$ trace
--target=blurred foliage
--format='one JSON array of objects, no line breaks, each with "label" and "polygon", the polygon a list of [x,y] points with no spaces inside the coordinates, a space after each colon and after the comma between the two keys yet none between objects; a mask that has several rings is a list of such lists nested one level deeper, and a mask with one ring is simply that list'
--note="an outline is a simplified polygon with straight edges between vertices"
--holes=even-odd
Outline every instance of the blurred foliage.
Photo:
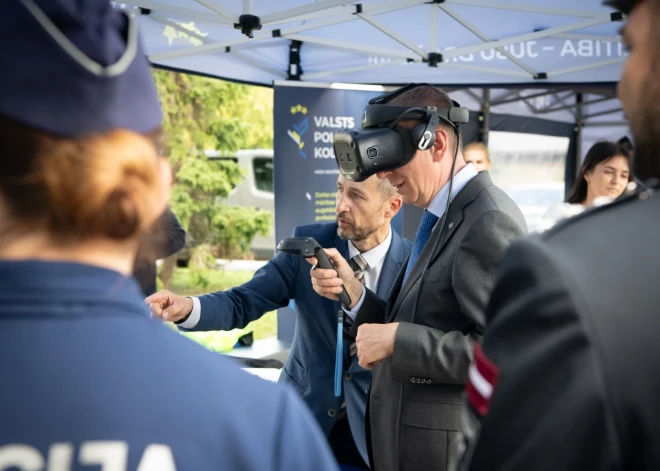
[{"label": "blurred foliage", "polygon": [[[224,291],[241,284],[251,279],[254,273],[250,271],[242,271],[208,270],[207,275],[208,286],[201,288],[198,283],[197,274],[192,270],[180,267],[173,276],[171,290],[176,293],[183,296],[194,296],[217,291]],[[272,337],[276,335],[277,329],[276,311],[273,311],[252,322],[246,326],[246,331],[252,331],[256,340]],[[209,348],[217,350],[214,346],[220,336],[209,335],[205,336],[197,336],[193,335],[190,337]],[[159,289],[163,288],[159,279]]]},{"label": "blurred foliage", "polygon": [[248,253],[251,241],[258,234],[266,235],[272,223],[272,212],[228,205],[222,201],[244,177],[238,165],[230,160],[210,160],[204,155],[204,150],[218,150],[230,153],[239,149],[272,148],[273,131],[272,112],[273,95],[271,89],[232,83],[220,80],[155,69],[154,74],[164,113],[162,153],[168,158],[173,171],[174,183],[170,205],[195,245],[190,267],[197,271],[199,286],[208,286],[208,274],[203,270],[215,256],[223,258],[242,258]]}]

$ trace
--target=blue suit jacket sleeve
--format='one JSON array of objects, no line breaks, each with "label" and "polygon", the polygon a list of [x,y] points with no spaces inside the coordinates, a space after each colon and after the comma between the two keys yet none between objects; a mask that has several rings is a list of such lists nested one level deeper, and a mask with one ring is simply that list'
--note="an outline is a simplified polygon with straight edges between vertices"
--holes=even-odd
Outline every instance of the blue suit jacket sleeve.
[{"label": "blue suit jacket sleeve", "polygon": [[310,412],[299,397],[287,388],[284,402],[279,409],[280,417],[279,421],[280,430],[276,437],[274,469],[291,470],[338,471],[338,465],[318,424],[313,418]]},{"label": "blue suit jacket sleeve", "polygon": [[[300,262],[300,257],[279,252],[274,258],[256,272],[251,280],[242,285],[226,291],[220,291],[199,297],[201,308],[200,320],[192,331],[229,330],[237,328],[243,328],[251,322],[261,317],[266,313],[287,306],[290,299],[294,298],[296,280]],[[294,228],[293,237],[298,237],[298,228]]]}]

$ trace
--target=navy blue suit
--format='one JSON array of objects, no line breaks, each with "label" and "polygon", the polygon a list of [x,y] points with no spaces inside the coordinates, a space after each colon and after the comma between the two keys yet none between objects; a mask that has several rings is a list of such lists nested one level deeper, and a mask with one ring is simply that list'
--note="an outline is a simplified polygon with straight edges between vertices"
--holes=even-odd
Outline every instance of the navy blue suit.
[{"label": "navy blue suit", "polygon": [[29,261],[0,263],[0,469],[45,469],[88,470],[113,460],[118,462],[111,469],[172,471],[177,470],[337,470],[337,466],[322,433],[299,397],[292,391],[245,373],[224,357],[210,352],[150,317],[136,281],[111,270],[78,264]]},{"label": "navy blue suit", "polygon": [[[357,357],[350,358],[348,352],[349,342],[344,342],[345,370],[341,397],[335,397],[333,385],[337,334],[337,314],[341,304],[320,296],[312,289],[310,273],[311,265],[300,256],[288,255],[280,252],[264,266],[258,270],[249,282],[224,292],[218,292],[200,297],[201,318],[194,330],[203,331],[242,328],[270,311],[287,306],[293,298],[298,313],[293,343],[279,381],[293,386],[305,400],[324,431],[329,434],[335,422],[335,415],[345,399],[348,418],[355,443],[365,462],[368,463],[365,433],[366,392],[371,382],[371,372],[358,366]],[[378,283],[377,295],[386,300],[391,287],[402,264],[410,251],[411,243],[393,231],[390,248],[384,260]],[[294,229],[293,237],[313,237],[323,247],[336,249],[348,260],[348,242],[337,236],[337,223],[302,225]]]}]

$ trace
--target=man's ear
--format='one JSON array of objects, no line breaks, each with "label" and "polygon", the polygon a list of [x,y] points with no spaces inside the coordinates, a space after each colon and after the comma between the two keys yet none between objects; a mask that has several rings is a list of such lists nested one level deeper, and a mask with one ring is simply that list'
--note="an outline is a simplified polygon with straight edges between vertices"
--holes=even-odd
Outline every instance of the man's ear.
[{"label": "man's ear", "polygon": [[387,208],[385,213],[385,217],[390,219],[394,217],[399,211],[402,205],[402,200],[401,196],[397,194],[396,196],[391,197],[387,203]]},{"label": "man's ear", "polygon": [[435,162],[439,162],[447,149],[448,145],[448,135],[446,131],[442,128],[438,127],[435,132],[435,141],[431,149],[433,155],[433,159]]}]

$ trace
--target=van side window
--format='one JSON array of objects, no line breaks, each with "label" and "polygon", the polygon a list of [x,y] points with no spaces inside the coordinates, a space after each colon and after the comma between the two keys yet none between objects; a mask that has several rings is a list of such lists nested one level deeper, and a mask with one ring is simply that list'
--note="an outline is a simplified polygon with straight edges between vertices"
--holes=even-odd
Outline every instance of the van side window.
[{"label": "van side window", "polygon": [[273,161],[271,158],[257,157],[253,161],[253,167],[255,184],[258,190],[273,193]]}]

